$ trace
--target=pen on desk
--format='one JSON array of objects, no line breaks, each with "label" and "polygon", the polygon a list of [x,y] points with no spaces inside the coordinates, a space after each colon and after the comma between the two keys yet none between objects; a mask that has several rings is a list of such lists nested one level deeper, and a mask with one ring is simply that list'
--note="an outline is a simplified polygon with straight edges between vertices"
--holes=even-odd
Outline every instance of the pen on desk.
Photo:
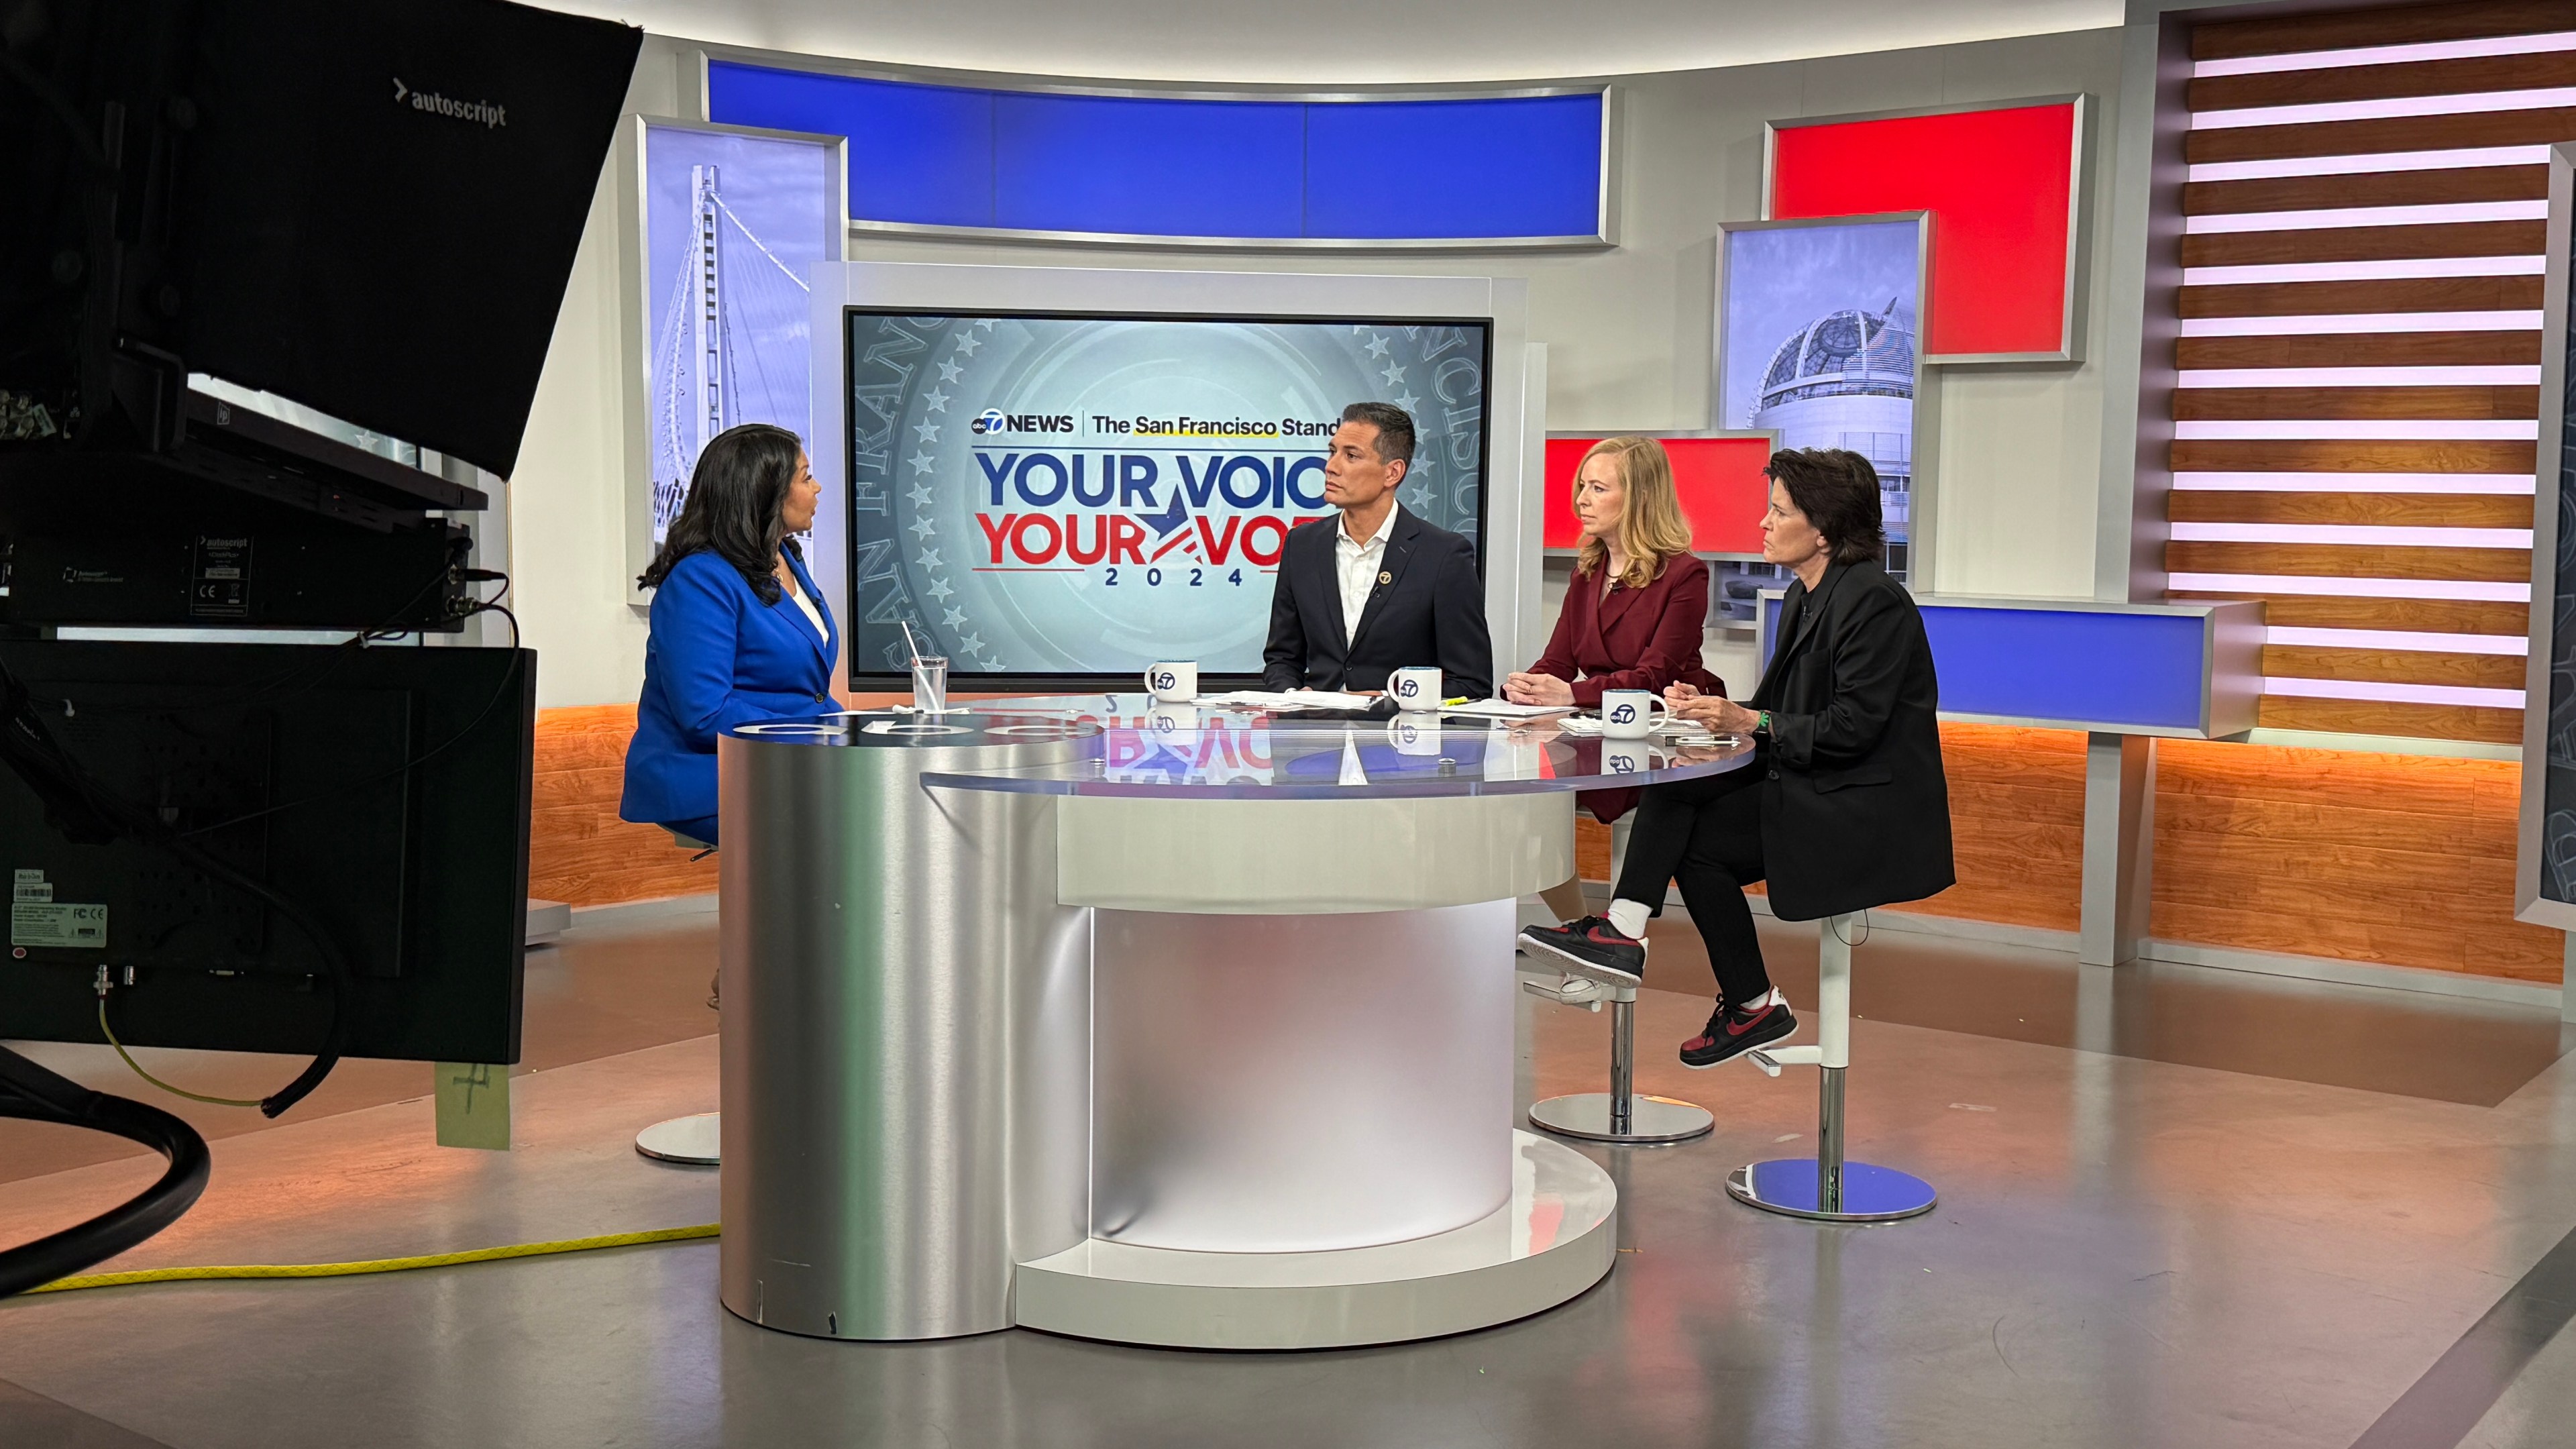
[{"label": "pen on desk", "polygon": [[1468,696],[1459,696],[1447,699],[1442,702],[1444,708],[1459,706],[1472,702]]}]

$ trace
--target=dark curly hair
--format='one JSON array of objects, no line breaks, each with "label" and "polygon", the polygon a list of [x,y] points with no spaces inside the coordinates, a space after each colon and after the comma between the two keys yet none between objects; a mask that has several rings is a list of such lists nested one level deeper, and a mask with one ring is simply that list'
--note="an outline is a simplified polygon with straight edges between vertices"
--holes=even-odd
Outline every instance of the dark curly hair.
[{"label": "dark curly hair", "polygon": [[1868,459],[1847,449],[1818,449],[1775,451],[1765,469],[1765,475],[1785,486],[1791,500],[1829,543],[1832,563],[1883,562],[1886,548],[1879,480]]},{"label": "dark curly hair", "polygon": [[784,594],[775,572],[782,550],[801,559],[801,550],[785,529],[783,508],[803,451],[799,438],[786,428],[757,423],[733,426],[708,442],[697,461],[680,515],[669,526],[662,546],[638,581],[639,589],[657,588],[685,556],[710,549],[736,568],[763,604],[774,606]]}]

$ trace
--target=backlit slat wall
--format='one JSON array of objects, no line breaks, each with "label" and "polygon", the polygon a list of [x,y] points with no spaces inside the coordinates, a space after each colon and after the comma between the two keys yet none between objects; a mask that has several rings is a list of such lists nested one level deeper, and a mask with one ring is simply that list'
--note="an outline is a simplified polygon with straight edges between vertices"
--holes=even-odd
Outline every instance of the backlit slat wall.
[{"label": "backlit slat wall", "polygon": [[2547,145],[2576,137],[2576,3],[2514,0],[2205,24],[2194,29],[2180,328],[2167,561],[2175,597],[2267,599],[2266,727],[2514,743],[2520,740],[2537,427]]}]

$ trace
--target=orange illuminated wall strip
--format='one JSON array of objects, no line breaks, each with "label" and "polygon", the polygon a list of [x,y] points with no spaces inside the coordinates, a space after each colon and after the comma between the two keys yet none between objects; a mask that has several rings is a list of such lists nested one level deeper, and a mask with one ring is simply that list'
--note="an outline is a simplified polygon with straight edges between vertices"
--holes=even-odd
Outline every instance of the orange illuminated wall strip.
[{"label": "orange illuminated wall strip", "polygon": [[2180,323],[2167,561],[2176,598],[2258,597],[2269,601],[2262,724],[2277,728],[2518,743],[2521,731],[2536,451],[2547,145],[2576,137],[2576,6],[2520,0],[2212,23],[2194,28]]}]

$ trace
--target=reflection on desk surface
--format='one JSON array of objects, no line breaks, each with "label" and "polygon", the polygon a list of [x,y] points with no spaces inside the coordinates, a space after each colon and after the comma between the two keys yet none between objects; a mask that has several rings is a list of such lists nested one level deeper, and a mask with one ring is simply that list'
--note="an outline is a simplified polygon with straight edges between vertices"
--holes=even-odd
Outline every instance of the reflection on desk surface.
[{"label": "reflection on desk surface", "polygon": [[1071,794],[1185,794],[1282,798],[1523,793],[1618,787],[1700,776],[1740,767],[1751,758],[1751,742],[1724,736],[1686,745],[1669,738],[1619,739],[1574,736],[1556,718],[1512,721],[1446,717],[1434,712],[1284,712],[1216,701],[1167,703],[1133,694],[1037,698],[979,703],[979,723],[1006,718],[1055,721],[1099,731],[1096,748],[1072,764],[1032,768],[948,766],[925,775],[925,783],[939,786]]}]

